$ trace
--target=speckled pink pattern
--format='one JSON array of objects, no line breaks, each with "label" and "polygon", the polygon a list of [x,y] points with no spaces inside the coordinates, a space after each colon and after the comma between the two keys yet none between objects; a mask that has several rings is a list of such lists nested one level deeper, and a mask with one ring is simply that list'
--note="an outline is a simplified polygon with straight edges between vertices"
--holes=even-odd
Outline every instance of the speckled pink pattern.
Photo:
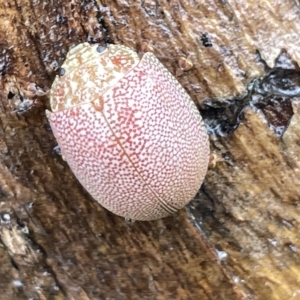
[{"label": "speckled pink pattern", "polygon": [[[114,86],[101,96],[86,103],[47,115],[63,155],[80,182],[95,199],[106,208],[118,215],[137,220],[151,220],[164,217],[181,208],[191,200],[197,192],[206,174],[209,157],[209,146],[207,134],[198,111],[190,98],[176,80],[151,53],[146,53],[139,64]],[[80,88],[87,84],[83,81],[77,86]]]}]

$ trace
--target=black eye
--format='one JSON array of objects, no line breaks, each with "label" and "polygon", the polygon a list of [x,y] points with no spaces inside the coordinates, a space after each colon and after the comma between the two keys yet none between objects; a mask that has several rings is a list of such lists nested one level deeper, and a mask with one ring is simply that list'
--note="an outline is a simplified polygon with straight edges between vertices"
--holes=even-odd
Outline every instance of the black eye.
[{"label": "black eye", "polygon": [[61,76],[64,76],[66,72],[64,68],[60,68],[58,73],[60,77]]},{"label": "black eye", "polygon": [[107,45],[98,45],[98,47],[96,49],[98,53],[102,53],[107,47]]}]

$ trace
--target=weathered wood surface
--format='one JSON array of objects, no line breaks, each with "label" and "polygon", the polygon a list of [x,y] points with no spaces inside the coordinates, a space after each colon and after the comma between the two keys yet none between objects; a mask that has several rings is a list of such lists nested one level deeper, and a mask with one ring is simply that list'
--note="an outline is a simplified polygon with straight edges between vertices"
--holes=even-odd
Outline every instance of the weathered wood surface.
[{"label": "weathered wood surface", "polygon": [[[274,103],[280,107],[274,110],[270,104],[262,106],[241,98],[251,80],[264,74],[263,66],[257,59],[257,49],[270,67],[274,66],[276,58],[284,47],[295,62],[299,62],[299,5],[297,1],[207,1],[194,0],[160,1],[103,1],[18,1],[1,3],[0,42],[0,68],[2,75],[0,101],[0,289],[2,299],[300,299],[299,284],[300,267],[299,210],[299,98],[279,97]],[[208,173],[199,197],[177,215],[154,222],[137,222],[130,224],[106,211],[87,194],[73,176],[67,165],[53,149],[56,144],[44,112],[49,106],[47,95],[57,69],[64,59],[69,47],[83,41],[123,43],[141,52],[151,48],[171,72],[178,75],[179,80],[206,115],[206,121],[211,129],[211,149],[221,160]],[[224,108],[224,115],[216,114],[211,106],[224,104],[226,99],[236,99],[230,102],[237,111],[243,110],[238,123]],[[229,119],[235,130],[228,135],[216,129],[219,123],[227,125]],[[180,58],[186,58],[193,62],[194,67],[187,71],[180,70]],[[204,47],[203,34],[211,40],[213,47]],[[273,130],[282,125],[286,130],[281,136]],[[265,93],[263,97],[272,97],[272,93]],[[290,63],[286,60],[281,64],[286,67]],[[295,90],[298,76],[294,74]]]}]

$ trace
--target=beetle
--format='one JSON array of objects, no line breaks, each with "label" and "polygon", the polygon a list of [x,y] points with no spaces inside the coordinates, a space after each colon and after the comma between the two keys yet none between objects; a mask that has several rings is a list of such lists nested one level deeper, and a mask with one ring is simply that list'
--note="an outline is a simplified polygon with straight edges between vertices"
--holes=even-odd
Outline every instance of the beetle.
[{"label": "beetle", "polygon": [[110,44],[106,47],[82,43],[71,49],[52,85],[50,93],[50,103],[52,112],[46,112],[51,127],[63,155],[76,177],[93,198],[110,211],[120,216],[135,220],[153,220],[168,216],[185,206],[196,194],[206,174],[209,160],[209,147],[208,136],[202,119],[193,101],[175,78],[160,62],[153,53],[147,52],[140,59],[137,53],[126,46]]}]

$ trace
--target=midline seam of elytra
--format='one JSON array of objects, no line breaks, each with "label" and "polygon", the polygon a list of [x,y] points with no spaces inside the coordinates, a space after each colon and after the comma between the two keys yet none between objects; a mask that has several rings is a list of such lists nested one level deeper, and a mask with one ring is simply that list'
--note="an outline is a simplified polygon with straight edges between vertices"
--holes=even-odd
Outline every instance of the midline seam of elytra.
[{"label": "midline seam of elytra", "polygon": [[174,208],[172,205],[168,204],[155,193],[153,189],[149,186],[140,173],[133,162],[130,157],[127,153],[117,137],[106,118],[103,112],[101,112],[102,115],[109,128],[109,129],[116,139],[116,140],[118,144],[121,148],[125,154],[131,164],[137,173],[138,175],[148,188],[153,194],[157,199],[159,202],[159,203],[164,210],[171,214],[177,212],[178,209]]}]

